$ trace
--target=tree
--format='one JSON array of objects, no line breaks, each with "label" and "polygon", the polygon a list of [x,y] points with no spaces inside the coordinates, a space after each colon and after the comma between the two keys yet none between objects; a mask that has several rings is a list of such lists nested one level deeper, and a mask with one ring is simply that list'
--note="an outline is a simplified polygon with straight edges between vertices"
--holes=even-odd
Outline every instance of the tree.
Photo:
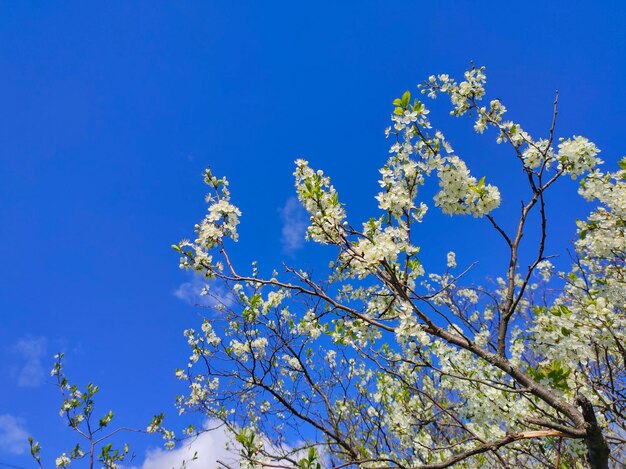
[{"label": "tree", "polygon": [[[68,428],[72,429],[79,439],[70,453],[63,453],[55,459],[55,467],[60,468],[66,468],[71,466],[73,461],[84,460],[87,468],[93,469],[96,462],[101,464],[104,469],[117,469],[122,464],[131,462],[134,456],[129,453],[129,446],[125,443],[120,449],[111,441],[116,435],[127,432],[150,433],[161,433],[164,439],[168,441],[165,445],[173,446],[173,433],[162,428],[163,414],[154,416],[148,428],[144,430],[123,426],[114,428],[110,427],[115,414],[110,410],[100,418],[96,420],[95,404],[95,397],[99,390],[98,386],[90,383],[82,390],[75,384],[70,383],[65,374],[63,360],[64,354],[60,353],[55,356],[55,363],[50,375],[56,379],[56,385],[60,392],[62,397],[59,415],[66,421]],[[30,453],[40,469],[44,468],[41,456],[42,449],[41,444],[32,437],[28,437]]]},{"label": "tree", "polygon": [[[519,124],[504,119],[506,108],[497,98],[484,105],[485,69],[472,67],[459,83],[447,75],[432,76],[418,87],[427,97],[449,96],[454,116],[472,116],[477,133],[495,129],[498,142],[510,146],[528,190],[514,230],[506,230],[498,219],[499,188],[471,175],[465,162],[454,152],[441,131],[432,131],[425,104],[407,92],[393,102],[392,126],[385,132],[392,142],[389,158],[380,171],[379,213],[358,228],[351,224],[329,177],[303,160],[296,161],[295,180],[298,198],[311,216],[306,238],[334,250],[329,276],[321,278],[289,266],[264,278],[255,264],[249,273],[230,261],[241,213],[231,201],[228,182],[206,170],[205,181],[210,188],[208,215],[196,227],[197,239],[173,246],[182,254],[181,268],[192,269],[207,279],[206,295],[217,281],[229,287],[230,298],[215,296],[217,313],[206,318],[200,330],[185,331],[193,355],[185,369],[176,371],[179,378],[189,381],[189,393],[177,399],[181,412],[200,412],[233,432],[239,445],[241,467],[425,468],[464,467],[604,467],[625,461],[626,271],[626,160],[615,173],[599,171],[598,148],[584,136],[555,139],[558,93],[554,103],[553,123],[543,139],[532,138]],[[433,205],[452,216],[471,215],[497,232],[509,253],[495,284],[468,282],[470,268],[460,270],[451,251],[444,272],[426,272],[414,242],[416,226],[425,221],[427,203],[418,199],[420,187],[436,176],[439,187]],[[567,176],[581,181],[580,195],[598,204],[587,220],[578,222],[572,269],[568,274],[556,275],[545,242],[549,227],[545,198],[556,181]],[[540,234],[524,248],[531,256],[520,254],[524,234],[531,229]]]}]

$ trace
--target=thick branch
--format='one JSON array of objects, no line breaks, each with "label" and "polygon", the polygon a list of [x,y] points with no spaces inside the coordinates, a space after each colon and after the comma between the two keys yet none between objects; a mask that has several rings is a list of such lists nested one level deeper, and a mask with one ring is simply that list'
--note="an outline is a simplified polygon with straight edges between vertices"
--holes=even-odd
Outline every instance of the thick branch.
[{"label": "thick branch", "polygon": [[576,400],[576,404],[581,407],[583,417],[586,423],[586,434],[585,438],[587,445],[587,459],[591,469],[608,469],[610,449],[606,441],[598,424],[592,403],[584,395],[579,395]]},{"label": "thick branch", "polygon": [[536,431],[532,431],[510,434],[498,440],[491,442],[479,445],[469,450],[459,454],[441,463],[430,464],[419,466],[413,469],[440,469],[449,467],[472,456],[497,449],[518,440],[548,437],[570,437],[566,434],[555,430],[540,430]]}]

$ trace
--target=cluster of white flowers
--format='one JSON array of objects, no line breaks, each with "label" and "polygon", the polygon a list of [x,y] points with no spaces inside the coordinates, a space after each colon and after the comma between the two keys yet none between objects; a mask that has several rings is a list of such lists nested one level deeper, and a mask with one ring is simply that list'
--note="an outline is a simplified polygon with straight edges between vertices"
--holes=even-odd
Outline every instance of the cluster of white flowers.
[{"label": "cluster of white flowers", "polygon": [[563,168],[564,174],[570,174],[573,180],[585,172],[593,170],[597,165],[603,162],[595,156],[601,151],[596,146],[586,138],[581,136],[575,136],[571,139],[560,139],[559,148],[557,158],[559,162],[559,169]]},{"label": "cluster of white flowers", "polygon": [[249,359],[249,352],[251,352],[251,346],[250,342],[243,342],[243,343],[236,339],[232,339],[230,343],[230,349],[232,350],[232,354],[239,359],[242,363],[246,363]]},{"label": "cluster of white flowers", "polygon": [[264,357],[266,354],[266,348],[268,344],[268,341],[266,337],[259,337],[254,339],[250,343],[250,348],[254,356],[257,360]]},{"label": "cluster of white flowers", "polygon": [[209,321],[205,319],[201,327],[202,331],[203,331],[206,342],[213,346],[217,346],[221,341],[220,337],[215,333],[214,329]]},{"label": "cluster of white flowers", "polygon": [[331,324],[335,327],[331,331],[330,327],[328,331],[333,341],[337,344],[349,345],[356,348],[361,347],[365,347],[379,339],[381,335],[379,331],[371,327],[369,323],[361,319],[350,320],[350,319],[341,318],[331,320]]},{"label": "cluster of white flowers", "polygon": [[[515,431],[534,405],[523,399],[518,399],[516,394],[499,391],[513,385],[514,381],[500,370],[483,360],[478,359],[472,354],[465,350],[461,350],[440,340],[436,340],[433,344],[432,351],[438,358],[442,372],[445,373],[441,380],[441,386],[458,394],[464,403],[462,413],[471,421],[472,429],[483,438],[493,439],[504,435],[505,431],[499,422],[507,422],[507,431]],[[474,342],[484,344],[489,340],[489,330],[484,329],[475,334]]]},{"label": "cluster of white flowers", "polygon": [[474,106],[474,101],[482,99],[485,94],[484,84],[486,83],[485,67],[468,69],[464,75],[465,80],[460,83],[456,82],[446,74],[442,74],[438,76],[430,76],[428,80],[425,84],[420,86],[422,93],[427,93],[429,97],[434,98],[440,91],[449,94],[454,108],[451,112],[452,115],[461,116],[468,112]]},{"label": "cluster of white flowers", "polygon": [[279,289],[281,290],[271,291],[267,294],[266,300],[262,301],[261,312],[263,314],[267,314],[271,310],[277,308],[282,304],[284,300],[290,296],[289,291],[285,289]]},{"label": "cluster of white flowers", "polygon": [[208,253],[211,249],[220,244],[225,237],[230,238],[237,242],[238,236],[237,228],[241,214],[240,210],[230,202],[230,192],[228,188],[228,182],[226,178],[219,179],[212,175],[211,171],[207,168],[205,176],[205,183],[213,189],[214,193],[207,196],[206,200],[209,205],[208,213],[202,221],[194,227],[198,237],[193,243],[188,240],[183,240],[177,245],[173,247],[184,256],[180,260],[180,267],[184,269],[193,269],[209,278],[214,276],[213,268],[221,271],[223,267],[221,263],[212,264],[212,256]]},{"label": "cluster of white flowers", "polygon": [[354,275],[362,278],[377,270],[382,262],[385,261],[390,264],[394,264],[397,260],[400,253],[412,248],[408,245],[407,231],[390,225],[381,230],[380,220],[376,222],[376,229],[369,232],[369,236],[361,239],[353,243],[350,250],[341,254],[341,258],[346,264],[350,264],[351,272]]},{"label": "cluster of white flowers", "polygon": [[485,130],[488,124],[499,125],[506,111],[506,107],[502,104],[500,100],[496,99],[490,102],[489,110],[484,106],[478,108],[478,116],[473,129],[478,133],[482,134]]},{"label": "cluster of white flowers", "polygon": [[419,324],[416,317],[413,313],[413,309],[410,304],[403,304],[398,309],[398,315],[400,320],[395,332],[398,342],[409,348],[409,350],[413,350],[419,346],[425,346],[429,345],[431,341],[429,336],[425,331],[423,325]]},{"label": "cluster of white flowers", "polygon": [[518,148],[524,144],[528,144],[532,142],[530,135],[522,129],[520,125],[511,121],[507,121],[497,125],[500,130],[497,140],[497,143],[502,143],[508,141],[515,147]]},{"label": "cluster of white flowers", "polygon": [[416,100],[413,104],[409,104],[410,93],[404,103],[395,103],[401,106],[392,116],[393,127],[395,131],[400,132],[408,129],[412,129],[412,125],[418,125],[424,128],[430,128],[430,123],[427,117],[430,111],[425,106],[422,102]]},{"label": "cluster of white flowers", "polygon": [[326,354],[324,358],[331,368],[335,368],[337,366],[336,359],[337,354],[335,350],[331,349],[326,352]]},{"label": "cluster of white flowers", "polygon": [[311,216],[311,223],[307,230],[307,235],[310,239],[322,243],[331,243],[339,241],[343,234],[343,224],[345,217],[345,212],[338,199],[337,192],[330,183],[330,179],[320,170],[316,171],[310,168],[307,161],[300,159],[296,161],[295,180],[298,198]]},{"label": "cluster of white flowers", "polygon": [[478,303],[479,299],[478,293],[475,289],[467,288],[460,288],[456,290],[456,294],[461,298],[474,305]]},{"label": "cluster of white flowers", "polygon": [[208,391],[201,383],[197,382],[192,382],[189,387],[190,388],[190,392],[189,396],[187,400],[187,405],[192,406],[197,405],[204,401],[208,395]]},{"label": "cluster of white flowers", "polygon": [[456,258],[456,254],[453,252],[451,251],[447,253],[447,267],[450,268],[456,268],[457,266]]},{"label": "cluster of white flowers", "polygon": [[[561,363],[569,369],[576,371],[569,376],[568,389],[574,389],[582,385],[586,380],[584,374],[579,374],[576,368],[597,362],[597,356],[591,344],[598,346],[605,347],[616,352],[615,345],[615,340],[623,340],[626,323],[625,319],[614,313],[615,309],[614,305],[608,303],[604,297],[599,297],[582,305],[570,305],[558,304],[545,310],[537,310],[536,322],[532,330],[537,338],[536,351],[543,356],[542,366],[548,366],[554,363]],[[619,331],[616,338],[615,331]]]},{"label": "cluster of white flowers", "polygon": [[224,236],[228,236],[236,241],[238,237],[236,228],[239,223],[240,210],[227,200],[222,199],[217,201],[209,206],[209,212],[205,218],[197,228],[198,236],[197,243],[210,248],[218,244]]},{"label": "cluster of white flowers", "polygon": [[[466,80],[458,84],[447,75],[431,76],[427,82],[420,86],[422,93],[427,93],[429,97],[434,98],[441,92],[449,94],[453,108],[451,114],[461,116],[472,110],[476,111],[477,117],[473,129],[478,133],[483,133],[489,125],[496,127],[498,131],[497,143],[508,142],[519,149],[525,143],[532,145],[532,140],[529,134],[523,130],[519,124],[511,121],[502,121],[507,109],[498,98],[490,101],[489,107],[476,104],[485,94],[484,85],[486,81],[485,68],[481,67],[464,72]],[[528,156],[536,159],[536,155],[528,155]]]},{"label": "cluster of white flowers", "polygon": [[616,254],[622,254],[626,252],[626,228],[624,224],[626,217],[626,182],[624,178],[626,171],[604,174],[596,170],[583,180],[580,190],[581,195],[590,200],[596,199],[603,204],[590,215],[587,220],[578,222],[580,240],[576,242],[578,250],[584,254],[586,259],[601,258],[609,258]]},{"label": "cluster of white flowers", "polygon": [[545,163],[545,167],[548,168],[555,158],[554,151],[550,144],[549,140],[545,139],[541,139],[528,145],[522,152],[522,158],[525,167],[529,169],[536,169],[541,167]]},{"label": "cluster of white flowers", "polygon": [[302,318],[302,319],[298,325],[297,329],[299,333],[305,336],[309,336],[314,339],[317,339],[322,333],[323,328],[320,323],[315,314],[314,310],[309,309]]},{"label": "cluster of white flowers", "polygon": [[[302,371],[302,366],[299,359],[297,357],[290,355],[285,354],[282,358],[284,359],[289,368],[290,368],[294,371]],[[284,371],[287,372],[287,370]]]},{"label": "cluster of white flowers", "polygon": [[440,191],[435,196],[435,205],[441,208],[445,214],[470,214],[476,217],[481,217],[489,213],[500,205],[500,193],[497,187],[484,183],[484,178],[478,181],[470,174],[464,162],[456,156],[448,156],[446,165],[438,172]]},{"label": "cluster of white flowers", "polygon": [[552,278],[553,274],[554,267],[552,263],[548,260],[543,260],[536,264],[536,270],[540,275],[544,282],[548,282]]},{"label": "cluster of white flowers", "polygon": [[65,454],[67,453],[63,453],[62,455],[57,458],[56,459],[55,463],[57,468],[65,468],[70,466],[71,464],[71,459]]},{"label": "cluster of white flowers", "polygon": [[[579,192],[588,201],[597,200],[601,202],[603,206],[617,216],[622,217],[626,216],[626,168],[613,173],[604,173],[596,169],[587,175],[581,182],[581,186]],[[626,157],[620,162],[620,166],[626,167]]]},{"label": "cluster of white flowers", "polygon": [[389,159],[388,163],[380,170],[381,176],[380,185],[384,190],[378,193],[376,197],[380,209],[388,212],[398,219],[410,213],[417,222],[421,221],[427,210],[427,206],[422,203],[418,206],[414,205],[418,187],[423,184],[424,180],[423,174],[418,167],[417,163],[403,154],[399,154]]}]

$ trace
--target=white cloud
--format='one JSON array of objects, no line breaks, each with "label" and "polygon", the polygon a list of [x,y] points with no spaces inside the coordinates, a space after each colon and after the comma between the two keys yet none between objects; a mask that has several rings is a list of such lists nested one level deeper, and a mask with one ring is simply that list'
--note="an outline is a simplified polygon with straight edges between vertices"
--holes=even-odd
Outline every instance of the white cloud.
[{"label": "white cloud", "polygon": [[[140,467],[133,469],[177,469],[181,467],[183,461],[187,461],[186,465],[187,469],[214,469],[218,466],[217,461],[219,460],[228,463],[233,461],[233,454],[229,452],[226,448],[232,440],[222,427],[221,428],[203,433],[196,438],[176,449],[170,451],[159,448],[151,449],[147,449],[145,459],[143,463]],[[192,460],[197,451],[197,459],[193,461]]]},{"label": "white cloud", "polygon": [[[186,469],[208,469],[225,468],[216,461],[224,463],[231,468],[239,468],[239,452],[242,446],[235,440],[235,436],[216,420],[208,420],[204,425],[205,429],[213,428],[192,439],[173,450],[167,450],[159,448],[148,449],[144,460],[141,466],[134,466],[127,469],[180,469],[184,460]],[[274,445],[265,435],[261,435],[261,440],[264,448],[274,454],[289,454],[294,460],[306,456],[306,450],[293,452],[290,446],[283,443],[279,446]],[[198,458],[193,460],[195,454]],[[298,446],[304,443],[300,441]]]},{"label": "white cloud", "polygon": [[280,210],[280,215],[283,223],[281,235],[281,243],[283,247],[283,251],[289,254],[293,253],[304,246],[305,235],[306,229],[308,225],[306,213],[296,197],[290,197],[285,204]]},{"label": "white cloud", "polygon": [[0,417],[0,451],[5,453],[14,454],[23,454],[28,448],[28,444],[27,440],[29,435],[24,426],[24,421],[9,414],[2,414]]},{"label": "white cloud", "polygon": [[193,274],[191,280],[182,284],[173,292],[174,296],[188,304],[196,306],[214,307],[220,305],[227,307],[231,305],[234,300],[232,294],[223,286],[215,282],[204,282],[200,276]]},{"label": "white cloud", "polygon": [[11,347],[12,352],[18,357],[18,366],[15,371],[15,376],[18,386],[23,387],[36,387],[42,384],[47,374],[42,363],[42,359],[46,356],[47,350],[47,339],[43,337],[34,337],[28,336],[21,339]]}]

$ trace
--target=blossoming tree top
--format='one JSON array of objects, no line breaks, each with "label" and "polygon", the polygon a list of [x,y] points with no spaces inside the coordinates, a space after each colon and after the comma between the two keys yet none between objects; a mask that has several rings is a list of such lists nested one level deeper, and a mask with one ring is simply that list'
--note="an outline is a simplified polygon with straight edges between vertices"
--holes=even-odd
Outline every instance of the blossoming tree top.
[{"label": "blossoming tree top", "polygon": [[[447,75],[432,76],[419,87],[428,97],[449,96],[454,116],[472,116],[478,134],[494,128],[497,142],[509,145],[528,189],[515,228],[508,232],[497,219],[502,192],[483,177],[475,177],[441,132],[432,130],[425,104],[407,92],[393,102],[392,126],[385,131],[392,141],[390,155],[380,171],[379,213],[358,227],[352,224],[329,177],[303,160],[296,160],[295,180],[298,197],[310,216],[307,239],[335,248],[330,277],[319,279],[304,271],[287,267],[264,279],[255,266],[247,274],[229,258],[242,212],[231,201],[227,180],[206,172],[205,180],[211,189],[208,214],[196,227],[197,239],[178,243],[182,268],[192,269],[209,280],[205,293],[211,295],[214,282],[226,283],[231,293],[227,299],[215,296],[214,304],[220,315],[208,315],[200,330],[185,331],[192,353],[187,366],[176,374],[189,382],[189,393],[177,399],[181,412],[201,411],[213,424],[226,426],[236,436],[235,457],[242,467],[426,468],[459,467],[606,467],[624,460],[626,393],[625,385],[626,223],[626,164],[614,173],[599,170],[598,148],[584,136],[556,139],[557,98],[551,127],[541,139],[530,136],[519,124],[505,119],[506,108],[497,98],[485,105],[485,68],[471,68],[459,83]],[[418,192],[427,179],[437,177],[439,189],[433,204],[449,215],[473,215],[495,230],[509,250],[500,272],[494,272],[496,284],[468,284],[451,251],[443,272],[425,272],[414,239],[418,224],[426,223],[428,206]],[[546,193],[564,175],[581,181],[580,194],[598,205],[586,221],[579,221],[574,263],[569,274],[555,275],[544,243],[550,228],[546,214]],[[524,248],[532,258],[520,260],[523,234],[530,229],[540,234]],[[189,428],[189,436],[203,430]]]}]

